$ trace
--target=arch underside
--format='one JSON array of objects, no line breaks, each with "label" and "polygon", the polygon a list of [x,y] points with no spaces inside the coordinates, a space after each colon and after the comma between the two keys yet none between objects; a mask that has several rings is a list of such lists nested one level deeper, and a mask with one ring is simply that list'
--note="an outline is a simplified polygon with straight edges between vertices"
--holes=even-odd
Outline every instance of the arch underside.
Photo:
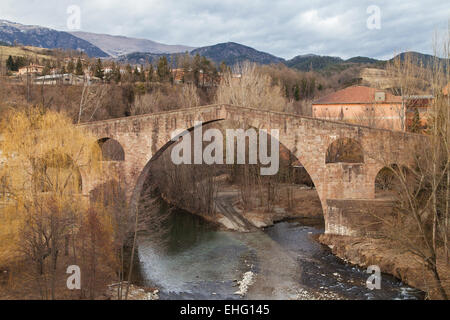
[{"label": "arch underside", "polygon": [[[131,195],[130,200],[130,205],[132,212],[136,212],[138,208],[139,199],[143,190],[144,184],[150,172],[153,163],[171,146],[177,142],[170,140],[165,143],[161,145],[150,159],[144,166],[136,180],[135,186]],[[285,145],[282,141],[281,137],[279,140],[280,146],[282,146],[287,150],[295,157],[295,162],[301,167],[303,167],[313,184],[316,188],[319,180],[315,181],[308,169],[308,164],[305,165],[301,155],[296,155],[291,151],[292,149]],[[202,125],[204,126],[212,123],[227,120],[222,118],[203,122]],[[182,136],[186,133],[194,131],[195,126],[186,128],[186,129],[178,136]],[[322,207],[322,211],[325,217],[324,203],[321,198],[318,192],[317,193]],[[268,129],[259,127],[262,129]],[[248,121],[246,124],[248,125]],[[249,125],[251,127],[254,126]]]}]

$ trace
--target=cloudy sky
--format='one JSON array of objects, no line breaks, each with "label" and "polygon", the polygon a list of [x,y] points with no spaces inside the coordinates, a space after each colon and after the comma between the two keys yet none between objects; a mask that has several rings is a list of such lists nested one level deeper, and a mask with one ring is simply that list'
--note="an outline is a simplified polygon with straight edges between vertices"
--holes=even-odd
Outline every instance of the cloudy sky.
[{"label": "cloudy sky", "polygon": [[[240,43],[289,59],[297,55],[311,53],[338,56],[345,58],[361,55],[378,58],[389,58],[395,53],[407,50],[413,50],[428,53],[432,52],[433,34],[446,32],[450,15],[450,4],[448,0],[407,1],[351,0],[347,1],[329,0],[187,0],[5,0],[0,1],[0,18],[25,24],[35,24],[62,30],[68,30],[67,22],[69,15],[66,9],[71,5],[79,6],[81,14],[81,31],[129,36],[149,39],[168,44],[182,44],[196,47],[231,41]],[[379,8],[379,20],[377,14]]]}]

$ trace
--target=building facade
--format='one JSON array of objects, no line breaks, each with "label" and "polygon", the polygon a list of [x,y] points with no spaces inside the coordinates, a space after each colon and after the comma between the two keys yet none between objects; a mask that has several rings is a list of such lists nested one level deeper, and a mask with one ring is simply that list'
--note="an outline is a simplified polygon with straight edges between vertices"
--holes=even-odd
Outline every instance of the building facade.
[{"label": "building facade", "polygon": [[393,130],[404,131],[406,127],[406,109],[401,97],[392,94],[386,91],[363,86],[352,86],[330,94],[313,102],[312,107],[312,117],[332,120],[341,121],[374,127]]}]

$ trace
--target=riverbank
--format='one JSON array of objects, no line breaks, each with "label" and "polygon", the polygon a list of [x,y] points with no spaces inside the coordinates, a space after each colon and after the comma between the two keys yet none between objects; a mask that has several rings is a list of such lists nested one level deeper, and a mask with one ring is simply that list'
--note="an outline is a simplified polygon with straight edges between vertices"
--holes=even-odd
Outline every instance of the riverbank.
[{"label": "riverbank", "polygon": [[[247,287],[244,299],[321,299],[423,299],[423,293],[404,285],[394,277],[386,275],[382,280],[382,290],[369,290],[366,286],[367,274],[364,268],[359,268],[343,262],[338,255],[317,240],[324,231],[322,209],[315,190],[301,186],[303,192],[298,192],[294,198],[294,205],[288,206],[285,192],[280,193],[285,196],[269,210],[261,205],[258,198],[252,199],[252,210],[244,210],[239,194],[239,190],[233,185],[222,185],[215,200],[218,207],[213,215],[205,215],[198,212],[190,213],[173,205],[162,206],[160,214],[165,215],[169,212],[166,226],[171,228],[161,234],[167,239],[163,242],[153,239],[152,232],[140,234],[139,256],[144,281],[139,285],[158,287],[161,299],[239,299],[237,281],[252,272],[252,278]],[[284,185],[283,191],[293,185]]]},{"label": "riverbank", "polygon": [[[127,300],[159,300],[159,290],[155,288],[138,286],[134,284],[130,284],[128,292]],[[126,292],[127,282],[125,281],[120,284],[119,283],[108,285],[105,294],[98,299],[113,300],[125,300],[126,296]],[[121,296],[121,299],[118,298]]]},{"label": "riverbank", "polygon": [[[416,256],[409,252],[402,250],[394,243],[381,239],[375,239],[345,236],[327,234],[323,234],[317,237],[319,242],[327,246],[331,249],[332,253],[346,262],[366,268],[371,265],[375,265],[379,266],[382,272],[392,275],[408,285],[429,293],[428,299],[439,299],[439,295],[433,287],[433,277],[431,273]],[[447,284],[446,289],[447,293],[450,293],[450,268],[442,261],[438,261],[438,268],[440,271],[440,275],[445,277],[442,282]]]},{"label": "riverbank", "polygon": [[[200,215],[205,219],[213,223],[219,224],[223,230],[230,230],[242,232],[246,232],[271,226],[278,222],[288,219],[299,218],[312,218],[323,219],[321,203],[316,190],[306,186],[284,184],[280,185],[279,199],[268,209],[266,203],[254,195],[250,197],[251,209],[245,209],[241,200],[239,187],[235,185],[230,185],[222,186],[218,192],[215,201],[215,212],[214,216]],[[287,199],[288,189],[295,190],[301,190],[301,192],[293,192],[292,200]]]}]

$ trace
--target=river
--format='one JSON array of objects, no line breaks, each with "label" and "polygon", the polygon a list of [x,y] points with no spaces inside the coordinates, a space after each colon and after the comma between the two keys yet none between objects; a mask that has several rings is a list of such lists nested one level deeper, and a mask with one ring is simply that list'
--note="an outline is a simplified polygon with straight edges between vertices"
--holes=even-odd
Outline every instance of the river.
[{"label": "river", "polygon": [[240,295],[233,294],[239,289],[236,281],[242,279],[244,272],[251,271],[256,274],[254,282],[244,299],[407,299],[423,299],[423,293],[405,285],[391,276],[382,274],[381,290],[369,290],[365,284],[368,274],[362,269],[345,263],[333,255],[329,249],[314,240],[314,236],[323,232],[323,222],[309,219],[298,219],[281,222],[260,231],[248,233],[239,233],[220,230],[202,219],[182,210],[172,210],[166,225],[168,231],[164,236],[164,241],[156,241],[150,233],[140,232],[138,249],[142,284],[160,288],[160,299],[242,299]]}]

